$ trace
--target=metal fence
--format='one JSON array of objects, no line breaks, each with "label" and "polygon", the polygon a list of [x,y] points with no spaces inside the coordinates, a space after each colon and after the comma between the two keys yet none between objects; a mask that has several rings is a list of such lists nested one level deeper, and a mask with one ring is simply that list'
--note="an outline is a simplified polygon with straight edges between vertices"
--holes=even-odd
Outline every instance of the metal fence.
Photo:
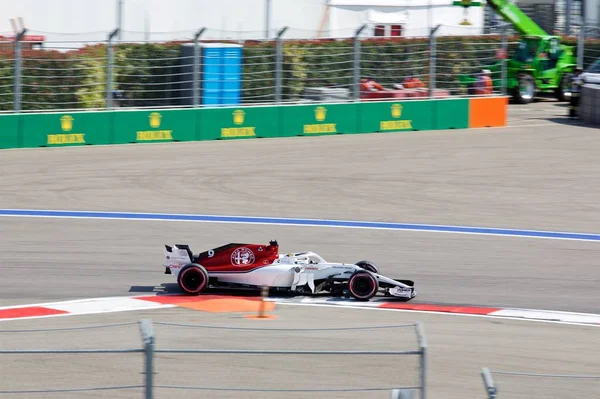
[{"label": "metal fence", "polygon": [[[64,40],[34,44],[27,38],[41,36],[44,32],[21,31],[11,42],[0,42],[0,112],[23,112],[97,110],[117,108],[163,108],[216,106],[205,101],[206,92],[223,83],[230,82],[230,88],[219,89],[228,99],[226,105],[260,105],[278,103],[342,102],[396,98],[404,100],[447,96],[464,97],[475,95],[469,88],[469,78],[476,78],[482,69],[493,69],[494,94],[506,94],[506,61],[499,56],[511,56],[518,44],[518,37],[513,36],[509,25],[497,25],[493,34],[468,36],[472,27],[436,26],[427,37],[417,32],[404,32],[402,37],[367,37],[362,26],[355,30],[355,36],[346,38],[325,38],[287,39],[288,28],[278,30],[275,40],[251,39],[251,34],[222,33],[200,28],[197,32],[182,32],[178,41],[172,42],[159,41],[160,34],[153,33],[154,39],[130,32],[125,35],[130,41],[119,39],[118,30],[109,33],[79,34],[63,34]],[[577,46],[578,65],[585,68],[600,57],[600,29],[597,25],[573,26],[571,31],[578,36],[565,38],[566,43]],[[234,60],[228,59],[213,64],[213,69],[226,71],[215,77],[215,72],[205,68],[203,49],[217,42],[241,46],[241,58]],[[363,78],[372,78],[387,90],[383,93],[366,93],[361,86]],[[405,83],[408,77],[419,78],[423,87],[413,88]],[[462,36],[453,35],[457,29],[465,29]],[[501,68],[489,68],[499,64]]]},{"label": "metal fence", "polygon": [[600,58],[600,26],[595,24],[593,25],[585,25],[582,27],[578,27],[578,56],[579,66],[585,68],[589,67],[592,63]]},{"label": "metal fence", "polygon": [[[219,393],[230,395],[236,392],[248,397],[251,393],[263,398],[270,394],[280,397],[291,397],[292,392],[305,397],[311,394],[349,397],[353,394],[363,397],[368,393],[377,393],[397,399],[424,399],[426,383],[426,340],[421,323],[393,325],[338,328],[255,328],[158,322],[142,319],[139,324],[143,345],[139,347],[99,349],[95,346],[104,341],[110,346],[118,336],[118,341],[125,343],[132,339],[131,332],[87,338],[83,345],[63,340],[53,341],[49,338],[52,332],[67,332],[126,327],[138,324],[132,323],[30,330],[0,330],[1,334],[18,334],[20,338],[30,333],[43,334],[43,339],[31,339],[35,343],[42,341],[59,349],[0,349],[0,363],[13,366],[2,369],[0,395],[7,396],[21,394],[40,394],[45,398],[55,394],[63,395],[105,391],[111,392],[112,397],[142,397],[149,399],[163,396],[154,392],[161,390],[169,397],[188,397],[191,391],[197,397],[214,397]],[[418,348],[413,350],[393,350],[393,338],[384,350],[357,350],[339,334],[358,331],[360,342],[364,341],[364,331],[383,330],[391,334],[397,329],[409,329],[414,331]],[[295,349],[208,349],[210,345],[209,330],[220,336],[225,331],[235,333],[237,338],[228,341],[242,348],[251,342],[247,335],[253,332],[260,335],[252,337],[252,341],[264,340],[263,345],[278,343]],[[409,371],[410,361],[396,358],[414,358],[417,370],[413,384],[396,383],[382,388],[377,379],[400,381]],[[245,377],[249,367],[267,378],[268,386],[258,387],[245,387]],[[142,354],[143,370],[141,380],[131,380],[136,368],[133,358],[116,360],[116,356]],[[182,335],[172,334],[177,327],[204,331],[185,338],[200,344],[201,348],[191,350]],[[297,348],[293,335],[314,336],[317,349]],[[352,368],[353,379],[348,381],[336,373],[340,367],[331,366],[333,358]],[[167,328],[161,339],[168,342],[171,348],[165,349],[157,346],[156,326]],[[278,372],[291,373],[291,378],[268,379],[269,365],[274,365]],[[88,379],[109,381],[113,385],[96,386],[77,375],[76,371],[82,372]],[[361,368],[352,362],[359,358],[371,357],[374,365]],[[217,356],[230,356],[223,370],[213,363]],[[383,358],[391,359],[394,363],[390,373],[382,373]],[[50,375],[41,383],[35,373],[41,369]],[[331,341],[353,350],[328,350],[335,344]],[[75,380],[80,387],[64,386],[58,387],[57,382],[72,384]],[[333,385],[337,382],[345,387],[330,388],[318,386]],[[3,340],[5,346],[16,346],[13,340]],[[50,387],[33,387],[34,385],[52,383]],[[9,373],[20,366],[28,371],[16,370],[14,375]],[[66,363],[62,357],[76,354]],[[299,388],[289,388],[293,380],[296,386],[302,381]],[[277,360],[277,356],[284,356],[287,362]],[[50,356],[60,356],[61,360],[51,360]],[[267,333],[286,333],[277,337]],[[187,355],[198,355],[189,361]],[[198,385],[203,379],[208,385]],[[366,387],[352,386],[363,383]],[[317,358],[307,362],[302,359]],[[18,381],[24,375],[26,381]]]},{"label": "metal fence", "polygon": [[[499,62],[497,55],[514,44],[501,35],[463,36],[448,36],[449,26],[439,25],[427,36],[411,36],[410,32],[404,32],[401,38],[364,37],[363,27],[358,28],[354,37],[329,39],[325,38],[300,40],[286,39],[287,28],[281,29],[274,40],[226,39],[216,41],[242,46],[241,74],[238,78],[229,68],[235,69],[235,61],[224,61],[213,66],[227,70],[218,79],[208,78],[212,72],[204,69],[202,48],[215,41],[204,38],[215,36],[202,29],[178,42],[118,40],[117,29],[101,40],[83,41],[77,36],[65,36],[65,41],[44,43],[38,48],[33,48],[26,38],[40,33],[23,30],[13,42],[0,43],[0,111],[11,112],[124,108],[169,107],[205,107],[203,90],[214,84],[232,81],[240,87],[221,90],[232,97],[239,96],[232,105],[255,105],[276,103],[329,102],[360,101],[366,93],[360,89],[362,78],[371,77],[389,91],[386,95],[404,99],[470,95],[467,85],[461,82],[461,76],[477,76],[483,68]],[[400,87],[409,76],[420,79],[423,88]],[[493,92],[503,92],[499,84]],[[473,28],[465,26],[465,33]]]},{"label": "metal fence", "polygon": [[550,397],[557,398],[572,398],[585,399],[597,398],[600,391],[600,375],[534,373],[510,371],[491,370],[483,367],[481,373],[488,399],[546,398]]}]

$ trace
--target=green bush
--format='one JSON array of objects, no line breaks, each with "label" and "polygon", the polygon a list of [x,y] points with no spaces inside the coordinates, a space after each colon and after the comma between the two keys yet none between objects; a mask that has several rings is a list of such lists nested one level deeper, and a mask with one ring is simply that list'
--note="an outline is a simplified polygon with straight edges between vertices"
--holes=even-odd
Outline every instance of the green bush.
[{"label": "green bush", "polygon": [[79,100],[77,96],[77,89],[83,85],[88,71],[82,68],[81,64],[83,59],[77,54],[64,53],[55,50],[51,51],[27,50],[22,53],[23,57],[22,68],[22,110],[47,110],[59,108],[81,108],[83,104]]},{"label": "green bush", "polygon": [[273,42],[259,42],[249,41],[244,44],[242,66],[242,92],[241,96],[245,103],[258,103],[271,102],[274,100],[275,70],[274,66],[276,61],[276,57],[275,46]]},{"label": "green bush", "polygon": [[125,99],[121,102],[122,106],[144,107],[178,105],[180,101],[181,89],[177,80],[180,63],[180,43],[169,43],[161,44],[151,43],[149,44],[129,44],[116,46],[115,52],[114,81],[114,88],[123,91]]},{"label": "green bush", "polygon": [[[27,50],[23,52],[23,109],[30,110],[100,108],[105,106],[106,68],[107,51],[104,43],[72,51]],[[120,44],[115,46],[113,88],[121,90],[124,95],[123,106],[142,107],[179,105],[182,92],[179,83],[181,42],[146,44]],[[283,48],[283,99],[298,100],[307,87],[337,86],[351,88],[354,62],[353,43],[350,39],[338,40],[325,39],[321,40],[285,40]],[[429,42],[423,38],[373,38],[361,40],[360,76],[371,76],[387,87],[400,82],[409,74],[418,75],[428,86],[429,78]],[[475,73],[485,66],[496,62],[495,54],[501,45],[501,36],[447,37],[437,38],[436,86],[458,92],[458,75]],[[247,41],[243,43],[242,96],[244,103],[266,103],[274,100],[276,50],[274,41]],[[13,51],[5,47],[0,52],[0,110],[11,110],[13,98]],[[600,40],[590,39],[585,41],[584,68],[600,56]],[[576,38],[564,38],[564,44],[576,46]],[[513,43],[519,40],[514,37],[508,40]],[[509,53],[515,48],[511,45]]]},{"label": "green bush", "polygon": [[14,84],[14,63],[11,58],[14,58],[13,54],[7,51],[2,51],[0,54],[0,111],[9,111],[13,109],[14,91],[13,93]]}]

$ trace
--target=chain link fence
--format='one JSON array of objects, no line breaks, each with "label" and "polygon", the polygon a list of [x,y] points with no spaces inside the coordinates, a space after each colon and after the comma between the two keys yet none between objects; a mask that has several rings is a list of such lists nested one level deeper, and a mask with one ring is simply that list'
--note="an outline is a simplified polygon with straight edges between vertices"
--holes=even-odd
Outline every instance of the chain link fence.
[{"label": "chain link fence", "polygon": [[577,43],[578,47],[578,54],[579,66],[585,69],[589,67],[593,63],[600,58],[600,27],[596,24],[592,25],[585,25],[578,28],[578,39]]},{"label": "chain link fence", "polygon": [[[45,398],[81,397],[84,393],[110,397],[150,399],[156,397],[184,398],[190,395],[215,398],[241,394],[245,397],[268,398],[295,397],[339,397],[424,399],[426,382],[426,340],[421,324],[408,324],[338,328],[262,328],[190,324],[141,320],[139,325],[143,346],[135,345],[134,323],[28,330],[0,330],[0,335],[15,337],[3,341],[0,358],[3,365],[0,382],[0,393],[3,397],[40,395]],[[365,343],[365,333],[386,332],[385,348],[371,351]],[[402,331],[410,331],[415,349],[406,349],[406,337],[402,338]],[[73,338],[76,332],[84,333],[84,340]],[[182,334],[181,329],[191,330],[194,334]],[[110,334],[92,332],[111,329]],[[38,349],[41,341],[49,349]],[[122,347],[114,348],[114,341],[121,343]],[[393,371],[381,372],[386,365]],[[24,350],[21,345],[37,347]],[[61,332],[71,334],[67,340]],[[158,345],[157,338],[165,344]]]},{"label": "chain link fence", "polygon": [[597,398],[600,391],[600,375],[576,374],[556,374],[492,370],[483,367],[481,373],[488,399],[509,399],[564,398],[590,399]]},{"label": "chain link fence", "polygon": [[[464,29],[466,34],[472,27],[451,27],[440,24],[430,36],[420,36],[415,32],[403,32],[403,37],[366,37],[362,27],[357,29],[353,37],[332,39],[328,38],[286,39],[287,29],[281,29],[273,40],[251,39],[248,35],[220,34],[204,29],[193,32],[181,32],[181,41],[159,41],[160,33],[152,33],[152,38],[140,33],[126,32],[127,41],[121,40],[117,30],[100,39],[100,33],[65,36],[60,42],[44,42],[34,47],[28,41],[29,36],[39,37],[43,32],[21,32],[13,42],[4,42],[0,50],[0,111],[9,112],[94,110],[116,108],[197,107],[209,106],[315,102],[343,102],[388,98],[410,98],[464,96],[472,95],[463,78],[467,75],[476,79],[483,69],[500,61],[497,56],[511,44],[500,35],[464,36],[448,36],[449,29]],[[371,78],[382,88],[374,93],[364,90],[364,78]],[[499,76],[492,76],[495,83],[493,94],[502,93]],[[409,78],[419,79],[416,84],[410,83]]]},{"label": "chain link fence", "polygon": [[[484,68],[491,70],[494,84],[491,95],[506,94],[506,58],[514,55],[519,43],[519,36],[510,36],[510,29],[500,27],[493,33],[474,36],[466,35],[472,27],[454,27],[439,25],[427,37],[415,32],[403,32],[403,37],[367,37],[360,26],[351,37],[343,39],[321,38],[287,39],[288,29],[277,31],[273,40],[251,39],[253,32],[218,32],[206,29],[180,32],[181,41],[160,41],[161,33],[126,32],[127,41],[119,39],[119,32],[63,35],[64,41],[31,43],[28,38],[42,36],[44,32],[23,32],[13,41],[0,41],[0,112],[26,112],[96,110],[119,108],[133,108],[243,106],[279,103],[334,102],[442,97],[464,97],[476,95],[472,87]],[[578,64],[585,69],[600,57],[600,27],[590,26],[574,26],[570,29],[578,35],[563,38],[564,44],[576,47]],[[364,90],[365,78],[374,79],[376,90]],[[464,29],[465,36],[451,36],[457,29]]]}]

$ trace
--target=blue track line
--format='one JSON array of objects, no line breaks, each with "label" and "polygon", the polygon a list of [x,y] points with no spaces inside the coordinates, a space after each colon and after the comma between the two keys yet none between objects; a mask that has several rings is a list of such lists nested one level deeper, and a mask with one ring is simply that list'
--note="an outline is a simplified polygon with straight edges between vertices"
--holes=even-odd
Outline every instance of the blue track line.
[{"label": "blue track line", "polygon": [[486,235],[548,239],[558,239],[584,241],[600,241],[600,234],[511,229],[442,225],[397,223],[391,222],[362,221],[290,218],[210,215],[151,213],[109,212],[83,211],[43,210],[9,209],[0,209],[0,217],[39,217],[62,218],[136,220],[173,221],[255,224],[325,227],[417,231],[428,232]]}]

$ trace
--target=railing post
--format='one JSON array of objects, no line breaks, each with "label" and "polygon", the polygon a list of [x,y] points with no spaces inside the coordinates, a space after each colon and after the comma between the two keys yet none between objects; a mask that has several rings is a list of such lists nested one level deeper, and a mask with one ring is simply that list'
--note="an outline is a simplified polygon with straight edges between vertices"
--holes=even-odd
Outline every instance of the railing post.
[{"label": "railing post", "polygon": [[417,322],[416,326],[416,330],[420,348],[421,353],[420,358],[420,374],[421,394],[420,398],[425,399],[426,395],[426,361],[427,343],[423,327],[421,322]]},{"label": "railing post", "polygon": [[199,81],[200,61],[200,57],[199,38],[204,32],[206,28],[202,28],[202,29],[198,31],[195,35],[194,40],[194,48],[193,81],[193,107],[197,107],[199,103]]},{"label": "railing post", "polygon": [[270,37],[270,35],[271,27],[270,29],[271,11],[271,0],[265,0],[265,38],[267,41]]},{"label": "railing post", "polygon": [[123,5],[123,0],[117,0],[117,18],[118,36],[118,40],[122,42],[123,36],[122,38],[123,20],[123,9],[124,3]]},{"label": "railing post", "polygon": [[282,77],[283,67],[283,49],[282,36],[289,27],[284,27],[278,31],[276,39],[276,54],[275,77],[275,100],[278,104],[281,102],[282,94],[282,89],[283,81]]},{"label": "railing post", "polygon": [[565,22],[565,36],[568,36],[567,37],[571,35],[571,22],[572,4],[572,0],[566,0],[565,3],[566,3]]},{"label": "railing post", "polygon": [[577,65],[579,68],[583,68],[584,62],[584,55],[585,33],[585,24],[582,24],[579,31],[577,47]]},{"label": "railing post", "polygon": [[353,94],[354,100],[360,100],[360,86],[359,88],[360,80],[360,73],[361,51],[360,33],[367,27],[366,23],[356,30],[353,40],[353,54],[354,58],[353,69]]},{"label": "railing post", "polygon": [[28,30],[23,27],[22,31],[18,32],[15,37],[15,44],[14,85],[14,102],[13,106],[14,112],[21,112],[21,73],[22,65],[21,67],[22,59],[22,40]]},{"label": "railing post", "polygon": [[482,369],[481,373],[486,391],[488,395],[488,399],[495,399],[497,396],[497,388],[496,388],[489,369],[487,368],[482,368]]},{"label": "railing post", "polygon": [[154,366],[153,368],[155,338],[151,320],[144,319],[140,321],[140,329],[144,345],[145,369],[145,399],[153,399],[153,382]]},{"label": "railing post", "polygon": [[431,29],[430,34],[429,40],[430,52],[430,65],[429,88],[429,97],[431,98],[435,89],[436,83],[436,39],[435,34],[438,29],[442,26],[438,24],[437,26]]},{"label": "railing post", "polygon": [[113,50],[112,46],[114,37],[118,34],[119,30],[120,29],[116,29],[109,34],[107,46],[107,64],[106,87],[106,108],[111,109],[113,104],[112,99],[112,94],[113,72],[112,70],[113,66]]},{"label": "railing post", "polygon": [[502,47],[503,56],[501,66],[501,91],[502,95],[507,95],[507,73],[508,51],[508,24],[502,24]]}]

